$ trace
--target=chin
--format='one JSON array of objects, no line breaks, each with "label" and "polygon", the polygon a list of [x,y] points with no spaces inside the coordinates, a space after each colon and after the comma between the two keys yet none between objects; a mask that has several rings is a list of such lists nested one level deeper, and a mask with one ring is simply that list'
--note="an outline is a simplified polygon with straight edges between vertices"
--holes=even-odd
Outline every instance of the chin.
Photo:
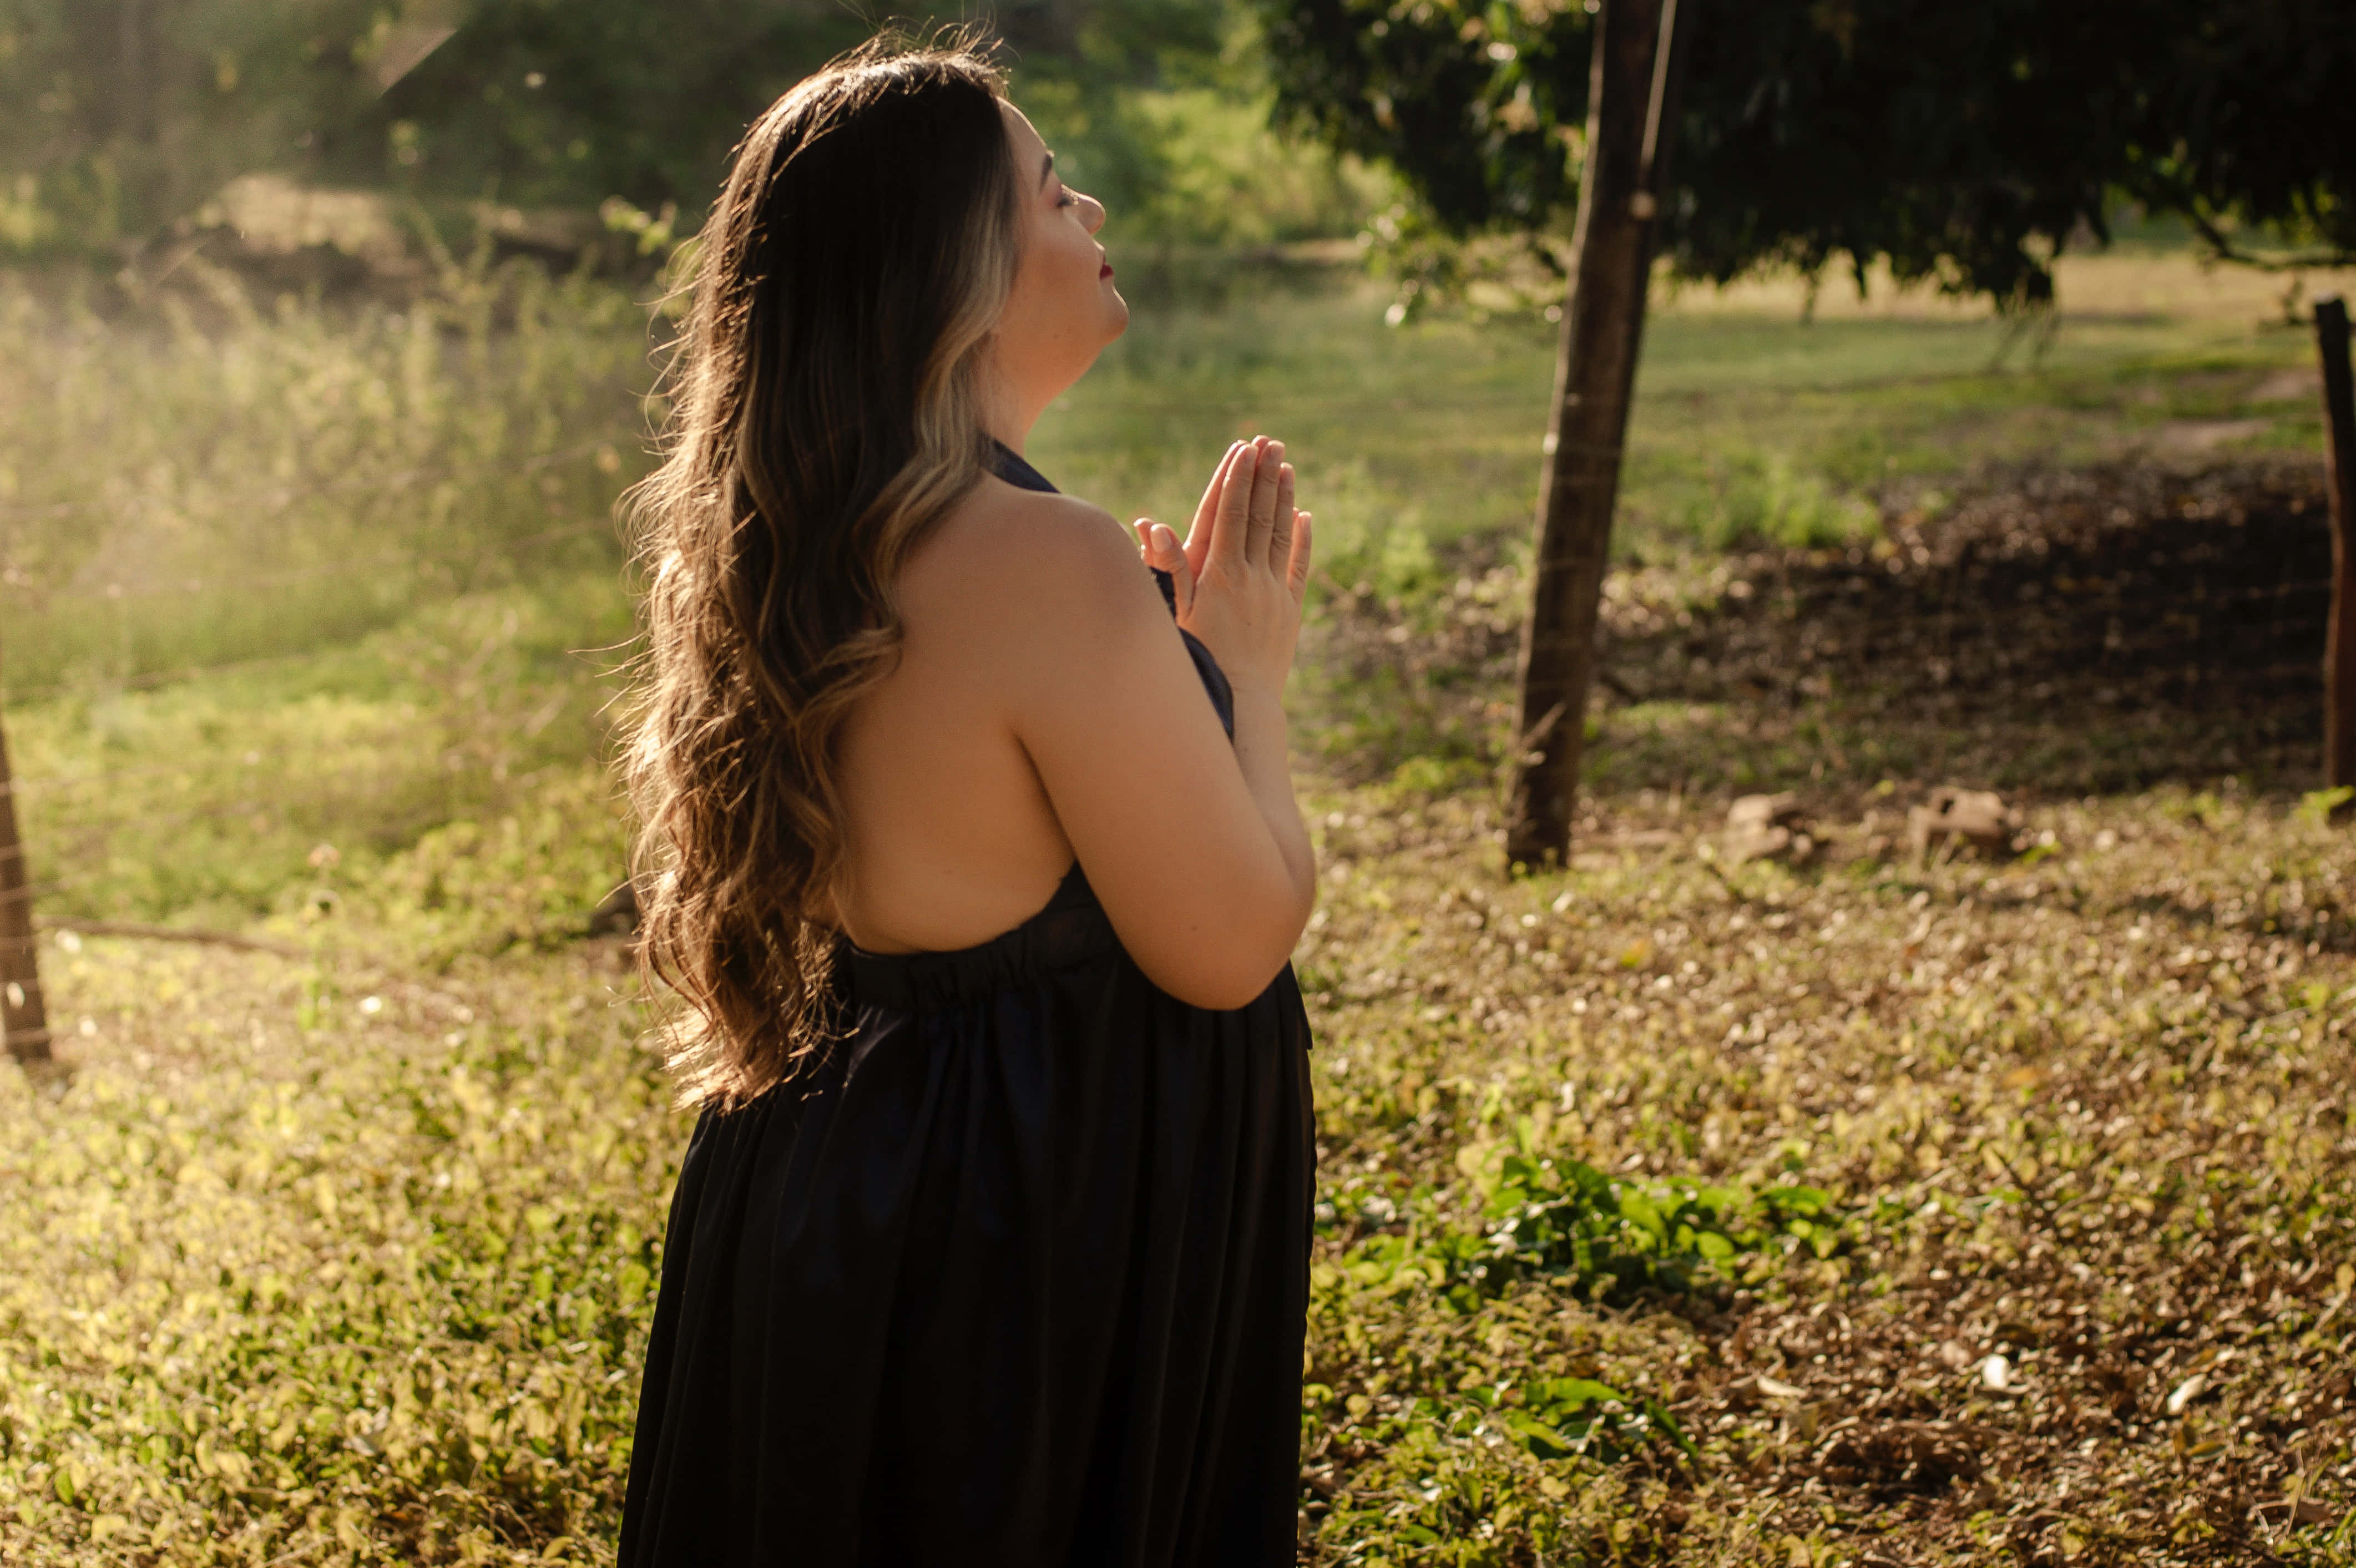
[{"label": "chin", "polygon": [[1108,344],[1124,333],[1130,318],[1130,310],[1124,298],[1108,283],[1105,289],[1108,295],[1108,325],[1106,337]]}]

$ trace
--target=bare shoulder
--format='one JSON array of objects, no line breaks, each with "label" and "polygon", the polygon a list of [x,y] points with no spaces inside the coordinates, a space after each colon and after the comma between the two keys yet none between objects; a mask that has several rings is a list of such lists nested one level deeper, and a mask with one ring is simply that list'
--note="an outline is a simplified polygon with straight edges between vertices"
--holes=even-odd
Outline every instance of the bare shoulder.
[{"label": "bare shoulder", "polygon": [[1104,627],[1107,615],[1118,622],[1162,609],[1133,537],[1105,509],[1074,496],[1023,490],[987,477],[942,520],[908,561],[900,582],[902,603],[913,621],[939,619],[973,631],[990,625],[1026,639]]}]

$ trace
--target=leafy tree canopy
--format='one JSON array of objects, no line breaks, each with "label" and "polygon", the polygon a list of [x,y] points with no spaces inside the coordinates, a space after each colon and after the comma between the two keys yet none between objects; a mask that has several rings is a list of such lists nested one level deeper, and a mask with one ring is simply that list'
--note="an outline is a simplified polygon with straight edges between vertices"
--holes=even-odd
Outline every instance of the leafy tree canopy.
[{"label": "leafy tree canopy", "polygon": [[[2026,304],[2051,298],[2050,261],[2076,233],[2107,238],[2106,213],[2119,196],[2188,218],[2220,252],[2248,260],[2253,232],[2318,261],[2356,257],[2356,140],[2344,133],[2356,91],[2356,34],[2343,0],[1687,0],[1690,45],[1665,214],[1664,249],[1685,275],[1722,282],[1751,270],[1786,264],[1815,275],[1841,255],[1859,275],[1878,258],[1899,278]],[[1593,0],[1261,0],[1281,116],[1341,149],[1392,165],[1419,195],[1428,219],[1451,237],[1498,230],[1535,237],[1567,231],[1583,158]]]}]

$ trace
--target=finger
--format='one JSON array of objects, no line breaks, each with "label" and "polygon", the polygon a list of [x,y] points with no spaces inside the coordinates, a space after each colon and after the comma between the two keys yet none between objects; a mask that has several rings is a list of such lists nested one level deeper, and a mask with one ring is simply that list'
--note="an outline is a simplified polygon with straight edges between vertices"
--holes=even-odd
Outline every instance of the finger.
[{"label": "finger", "polygon": [[1152,552],[1149,559],[1154,567],[1170,573],[1173,581],[1175,609],[1183,616],[1193,603],[1194,575],[1191,562],[1173,531],[1162,525],[1154,524],[1151,526]]},{"label": "finger", "polygon": [[1152,561],[1158,568],[1168,569],[1174,559],[1179,564],[1184,564],[1184,553],[1183,546],[1173,530],[1157,523],[1149,523],[1149,539]]},{"label": "finger", "polygon": [[1190,525],[1190,539],[1194,530],[1206,528],[1211,524],[1227,470],[1246,443],[1235,442],[1226,450],[1215,469]]},{"label": "finger", "polygon": [[1205,566],[1217,562],[1231,570],[1241,571],[1246,561],[1251,496],[1262,453],[1258,442],[1239,446],[1226,472]]},{"label": "finger", "polygon": [[1193,568],[1199,573],[1206,559],[1215,529],[1216,513],[1228,475],[1245,443],[1232,443],[1216,466],[1191,523],[1184,547]]},{"label": "finger", "polygon": [[[1140,517],[1131,526],[1139,541],[1141,556],[1145,564],[1156,571],[1170,571],[1168,557],[1173,549],[1176,549],[1175,537],[1170,529],[1149,517]],[[1183,549],[1177,551],[1183,559]]]},{"label": "finger", "polygon": [[1281,464],[1279,468],[1272,532],[1269,544],[1268,560],[1272,567],[1280,562],[1289,562],[1294,522],[1297,514],[1295,505],[1296,473],[1290,464]]},{"label": "finger", "polygon": [[1303,601],[1312,568],[1312,513],[1300,512],[1295,518],[1287,565],[1288,585],[1297,605]]},{"label": "finger", "polygon": [[1246,560],[1248,565],[1266,567],[1270,561],[1270,549],[1284,449],[1280,442],[1269,442],[1261,449],[1249,498]]}]

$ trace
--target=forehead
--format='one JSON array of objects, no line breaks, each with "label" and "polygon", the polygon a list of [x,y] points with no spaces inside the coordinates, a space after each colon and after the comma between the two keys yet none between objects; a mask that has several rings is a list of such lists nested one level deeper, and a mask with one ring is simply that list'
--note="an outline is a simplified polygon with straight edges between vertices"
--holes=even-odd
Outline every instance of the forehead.
[{"label": "forehead", "polygon": [[1046,155],[1044,140],[1021,111],[1009,101],[1001,99],[999,106],[1018,168],[1027,176],[1039,169]]}]

